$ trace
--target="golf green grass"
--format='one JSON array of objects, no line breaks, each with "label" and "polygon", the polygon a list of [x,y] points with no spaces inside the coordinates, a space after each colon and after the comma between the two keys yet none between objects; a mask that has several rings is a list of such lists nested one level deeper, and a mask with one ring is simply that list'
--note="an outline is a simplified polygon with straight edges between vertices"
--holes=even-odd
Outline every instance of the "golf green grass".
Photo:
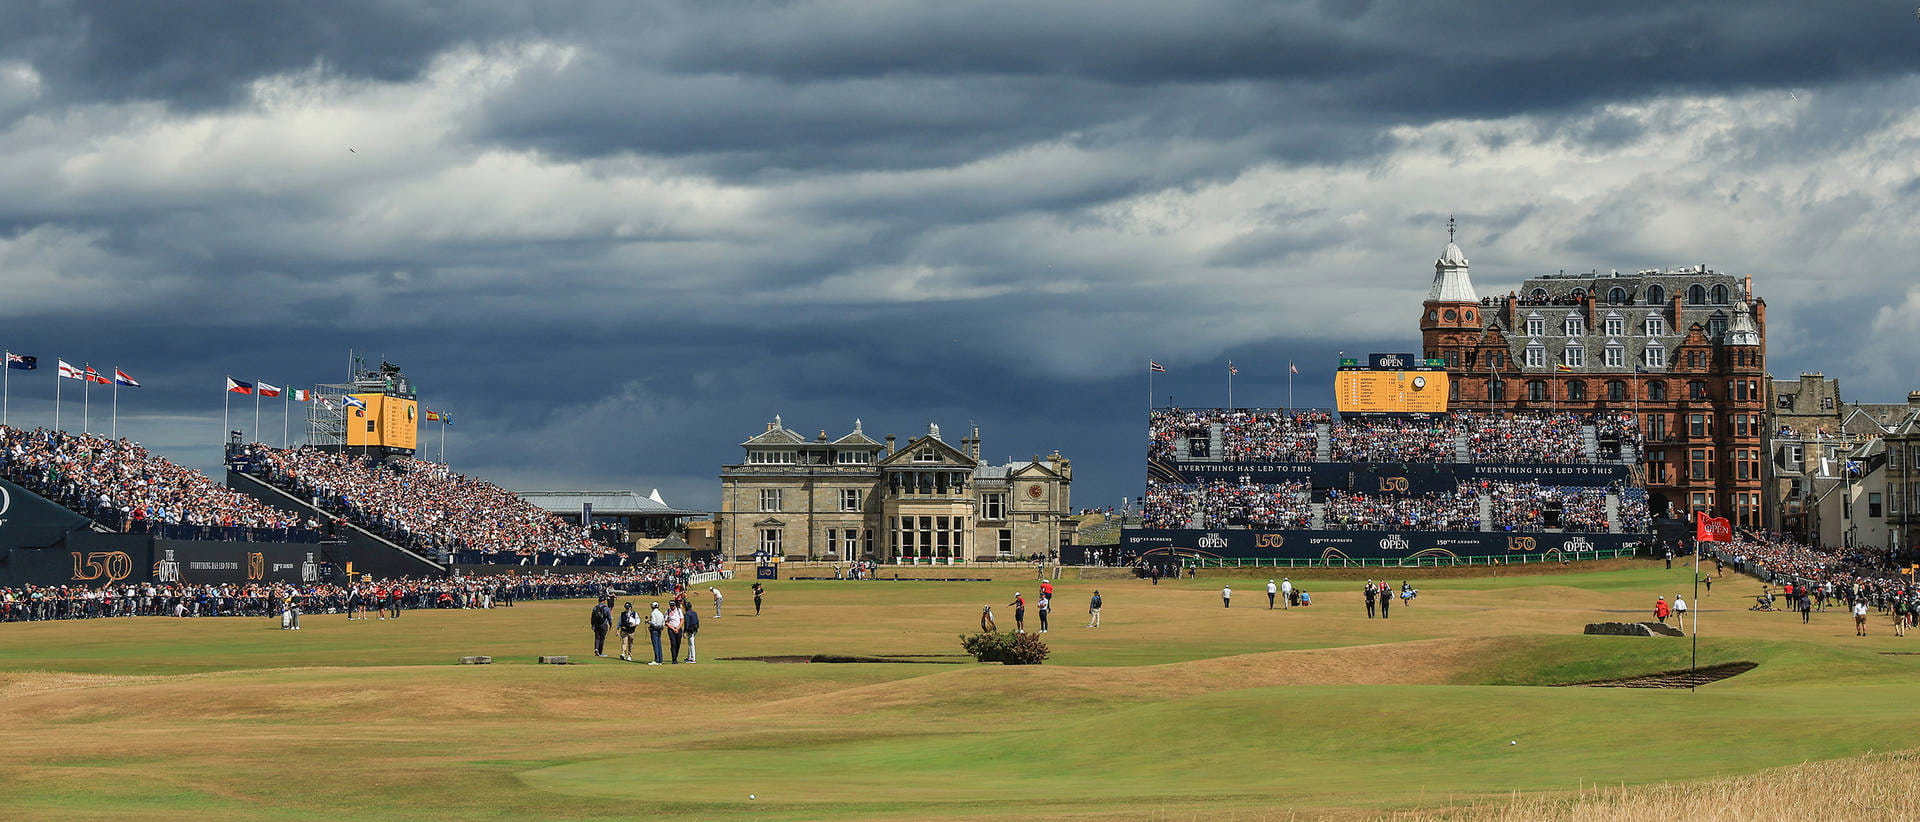
[{"label": "golf green grass", "polygon": [[[310,615],[296,634],[261,619],[143,619],[0,625],[0,804],[11,818],[265,819],[946,818],[1059,817],[1167,819],[1360,816],[1528,791],[1704,778],[1914,746],[1920,656],[1881,619],[1863,640],[1838,610],[1802,625],[1797,615],[1746,611],[1758,584],[1727,576],[1704,603],[1699,663],[1756,661],[1754,671],[1689,692],[1551,686],[1688,667],[1695,651],[1689,639],[1580,636],[1584,623],[1646,619],[1655,596],[1692,593],[1690,571],[1648,564],[1621,570],[1420,581],[1421,598],[1384,620],[1366,618],[1355,581],[1292,577],[1316,596],[1314,608],[1267,611],[1262,579],[1233,578],[1235,607],[1221,608],[1218,580],[1059,582],[1049,664],[1032,668],[963,664],[778,664],[722,658],[809,655],[952,655],[987,603],[1007,629],[1013,592],[1035,597],[1034,583],[772,582],[764,615],[753,617],[745,581],[726,583],[727,616],[703,621],[700,664],[653,667],[591,657],[586,602],[530,603],[485,612],[426,611],[383,622]],[[1101,629],[1084,628],[1086,598],[1097,587],[1107,601]],[[571,654],[578,665],[537,666],[539,654]],[[468,653],[494,656],[490,667],[453,664]]]}]

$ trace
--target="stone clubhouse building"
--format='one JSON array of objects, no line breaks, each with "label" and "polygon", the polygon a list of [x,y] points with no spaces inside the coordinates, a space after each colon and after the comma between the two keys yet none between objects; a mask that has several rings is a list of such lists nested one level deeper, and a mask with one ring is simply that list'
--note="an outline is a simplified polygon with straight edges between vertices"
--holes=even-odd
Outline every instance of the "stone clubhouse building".
[{"label": "stone clubhouse building", "polygon": [[943,439],[938,425],[929,425],[927,433],[896,448],[896,436],[886,435],[884,443],[867,436],[856,419],[851,432],[831,441],[825,429],[811,439],[788,429],[776,415],[763,432],[742,443],[743,462],[721,467],[722,494],[718,525],[723,555],[744,561],[760,554],[794,560],[909,562],[1024,559],[1057,554],[1074,530],[1069,492],[1072,473],[1070,461],[1059,454],[993,465],[983,461],[978,427],[954,446]]}]

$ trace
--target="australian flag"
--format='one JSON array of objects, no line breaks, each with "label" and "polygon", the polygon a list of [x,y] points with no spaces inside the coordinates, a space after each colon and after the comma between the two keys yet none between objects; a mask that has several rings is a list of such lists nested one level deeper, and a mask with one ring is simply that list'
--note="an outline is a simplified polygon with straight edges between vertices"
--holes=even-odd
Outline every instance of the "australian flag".
[{"label": "australian flag", "polygon": [[5,356],[5,364],[7,368],[18,370],[37,370],[37,356],[21,355],[6,351]]}]

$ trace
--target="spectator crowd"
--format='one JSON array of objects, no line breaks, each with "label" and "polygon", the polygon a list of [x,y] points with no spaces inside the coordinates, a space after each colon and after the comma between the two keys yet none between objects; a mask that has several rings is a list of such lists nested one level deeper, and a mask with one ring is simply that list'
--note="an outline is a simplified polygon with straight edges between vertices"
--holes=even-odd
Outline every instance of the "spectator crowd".
[{"label": "spectator crowd", "polygon": [[[1149,460],[1167,460],[1183,454],[1193,459],[1219,459],[1229,462],[1304,462],[1316,460],[1320,425],[1328,425],[1329,453],[1333,462],[1396,463],[1451,463],[1461,461],[1463,444],[1466,459],[1478,463],[1539,463],[1562,464],[1587,462],[1585,429],[1592,427],[1599,460],[1620,459],[1622,446],[1639,447],[1638,424],[1632,415],[1531,412],[1484,414],[1462,413],[1425,416],[1346,416],[1335,422],[1325,411],[1203,410],[1165,409],[1150,413]],[[1218,428],[1220,453],[1213,453],[1214,429]]]},{"label": "spectator crowd", "polygon": [[1235,528],[1301,529],[1311,527],[1310,484],[1304,481],[1280,483],[1256,483],[1241,481],[1216,480],[1210,483],[1188,485],[1150,482],[1146,498],[1144,524],[1150,528],[1186,528],[1198,518],[1202,529]]},{"label": "spectator crowd", "polygon": [[528,558],[597,557],[616,553],[602,533],[569,523],[493,483],[452,472],[446,465],[410,458],[375,460],[347,453],[308,449],[276,449],[255,443],[236,454],[235,466],[401,545],[424,552],[472,552],[491,562],[518,562]]},{"label": "spectator crowd", "polygon": [[432,608],[477,609],[508,607],[518,600],[598,598],[618,592],[656,597],[687,588],[690,574],[718,569],[718,564],[673,563],[576,574],[504,575],[427,579],[409,578],[340,584],[230,583],[206,584],[123,582],[91,587],[75,585],[0,588],[0,622],[145,616],[280,616],[285,605],[296,604],[305,614],[347,614],[382,609],[394,612]]},{"label": "spectator crowd", "polygon": [[283,542],[316,542],[318,524],[266,505],[246,495],[226,489],[198,470],[183,467],[153,454],[136,441],[45,429],[23,430],[0,425],[0,475],[115,531],[153,534],[171,539]]},{"label": "spectator crowd", "polygon": [[1337,490],[1328,490],[1323,520],[1326,528],[1333,530],[1365,530],[1478,531],[1481,525],[1478,495],[1470,485],[1462,484],[1452,491],[1417,494],[1378,494]]}]

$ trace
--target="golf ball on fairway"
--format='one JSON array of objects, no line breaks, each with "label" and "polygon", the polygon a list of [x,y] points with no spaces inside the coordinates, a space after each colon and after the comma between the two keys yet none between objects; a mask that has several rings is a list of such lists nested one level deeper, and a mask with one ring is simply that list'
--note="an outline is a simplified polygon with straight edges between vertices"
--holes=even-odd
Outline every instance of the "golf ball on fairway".
[{"label": "golf ball on fairway", "polygon": [[1510,741],[1510,746],[1515,745],[1517,745],[1517,740],[1512,740],[1514,741]]},{"label": "golf ball on fairway", "polygon": [[749,797],[750,800],[754,800],[757,798],[755,794],[750,794]]}]

